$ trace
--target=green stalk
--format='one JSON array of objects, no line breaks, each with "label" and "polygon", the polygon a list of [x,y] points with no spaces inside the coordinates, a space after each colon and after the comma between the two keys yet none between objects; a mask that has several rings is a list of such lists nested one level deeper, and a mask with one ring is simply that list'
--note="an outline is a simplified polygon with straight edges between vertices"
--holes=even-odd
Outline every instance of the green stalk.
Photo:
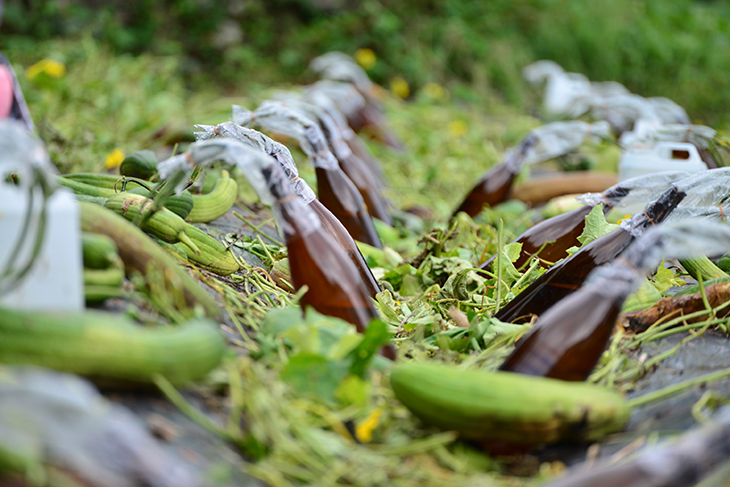
[{"label": "green stalk", "polygon": [[679,261],[683,268],[695,279],[704,281],[729,276],[705,256],[688,259],[680,259]]}]

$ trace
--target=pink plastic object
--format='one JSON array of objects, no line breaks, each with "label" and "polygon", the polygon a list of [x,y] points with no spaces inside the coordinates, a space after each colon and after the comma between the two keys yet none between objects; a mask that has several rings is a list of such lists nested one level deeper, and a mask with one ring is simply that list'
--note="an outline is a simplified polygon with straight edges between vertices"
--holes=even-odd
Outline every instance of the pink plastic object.
[{"label": "pink plastic object", "polygon": [[13,82],[12,77],[7,67],[3,65],[0,65],[0,118],[8,118],[11,112],[14,97]]}]

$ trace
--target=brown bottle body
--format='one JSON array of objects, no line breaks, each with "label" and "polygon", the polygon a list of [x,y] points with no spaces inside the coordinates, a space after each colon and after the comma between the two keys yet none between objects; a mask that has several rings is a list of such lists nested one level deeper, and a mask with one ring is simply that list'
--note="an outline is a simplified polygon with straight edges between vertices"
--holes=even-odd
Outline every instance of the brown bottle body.
[{"label": "brown bottle body", "polygon": [[361,160],[366,164],[370,171],[377,179],[381,185],[385,185],[385,176],[379,163],[369,151],[364,142],[358,137],[353,137],[350,139],[346,140],[346,142],[352,152]]},{"label": "brown bottle body", "polygon": [[[549,267],[549,265],[567,257],[567,249],[579,245],[578,237],[582,234],[585,227],[585,217],[589,214],[593,207],[589,206],[584,206],[570,212],[547,219],[530,228],[513,241],[522,243],[521,253],[514,265],[519,269],[534,255],[538,253],[542,267]],[[495,257],[495,255],[479,267],[483,270],[490,270]]]},{"label": "brown bottle body", "polygon": [[360,333],[366,329],[371,319],[378,316],[358,273],[350,266],[343,265],[342,260],[349,262],[349,258],[336,245],[322,227],[304,236],[296,235],[287,238],[287,243],[292,280],[296,289],[304,285],[308,285],[308,290],[302,298],[301,303],[311,305],[322,314],[339,317],[355,325]]},{"label": "brown bottle body", "polygon": [[498,204],[507,200],[510,194],[514,180],[519,170],[508,164],[502,163],[489,170],[470,192],[459,207],[455,211],[453,216],[462,211],[467,213],[472,218],[479,214],[485,205],[493,206]]},{"label": "brown bottle body", "polygon": [[375,229],[369,213],[366,208],[362,197],[353,183],[338,166],[333,169],[317,167],[316,171],[318,192],[318,198],[325,207],[341,222],[353,239],[366,243],[382,250],[382,245]]},{"label": "brown bottle body", "polygon": [[363,132],[378,141],[399,151],[404,150],[404,145],[390,127],[383,113],[368,103],[365,106],[356,112],[347,116],[348,123],[353,130],[358,133]]},{"label": "brown bottle body", "polygon": [[[305,235],[298,234],[286,235],[291,277],[296,290],[305,285],[309,288],[299,302],[303,309],[308,304],[322,314],[337,317],[355,325],[358,332],[363,333],[367,328],[371,320],[379,316],[357,271],[347,255],[339,247],[324,229],[321,227]],[[381,349],[381,354],[394,361],[397,355],[393,346],[389,344]]]},{"label": "brown bottle body", "polygon": [[350,156],[338,160],[341,168],[346,175],[350,178],[357,188],[363,198],[369,212],[372,216],[392,226],[393,222],[391,217],[387,210],[387,204],[381,193],[379,182],[362,160],[352,153]]},{"label": "brown bottle body", "polygon": [[309,207],[317,214],[321,221],[322,227],[341,247],[346,253],[357,269],[360,276],[371,298],[375,298],[376,294],[381,291],[378,284],[365,260],[354,241],[347,231],[337,218],[325,207],[317,200],[315,199],[309,203]]},{"label": "brown bottle body", "polygon": [[629,284],[619,283],[626,284],[623,288],[619,285],[612,286],[589,285],[561,300],[542,315],[529,333],[518,342],[515,350],[499,369],[528,375],[547,377],[569,381],[584,381],[592,371],[601,355],[610,337],[624,300],[632,288]]},{"label": "brown bottle body", "polygon": [[[497,319],[507,322],[528,322],[532,314],[539,315],[565,297],[581,287],[590,271],[599,266],[610,262],[622,252],[635,238],[631,233],[623,228],[619,228],[586,245],[570,257],[553,266],[510,302],[495,315]],[[635,230],[639,231],[662,221],[684,197],[684,193],[673,187],[664,193],[658,200],[645,210],[644,214],[636,220]]]}]

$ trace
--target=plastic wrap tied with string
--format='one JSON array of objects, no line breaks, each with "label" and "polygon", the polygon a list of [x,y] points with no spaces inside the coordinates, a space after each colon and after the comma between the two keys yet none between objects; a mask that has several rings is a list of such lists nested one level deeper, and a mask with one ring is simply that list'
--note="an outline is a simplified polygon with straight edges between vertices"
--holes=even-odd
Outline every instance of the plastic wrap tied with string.
[{"label": "plastic wrap tied with string", "polygon": [[310,85],[304,87],[305,93],[319,92],[331,99],[342,113],[347,117],[353,117],[366,106],[367,102],[364,96],[351,84],[342,82],[326,80],[322,80]]},{"label": "plastic wrap tied with string", "polygon": [[596,119],[608,121],[615,133],[622,133],[626,131],[631,130],[637,120],[641,119],[660,123],[664,122],[651,105],[646,99],[638,95],[632,94],[626,94],[597,99],[592,105],[591,116]]},{"label": "plastic wrap tied with string", "polygon": [[554,122],[534,129],[529,133],[535,138],[535,142],[527,152],[524,158],[524,164],[528,165],[553,159],[574,150],[587,140],[597,142],[608,137],[610,128],[606,122],[598,122],[591,124],[579,121],[571,121],[567,122]]},{"label": "plastic wrap tied with string", "polygon": [[655,113],[662,122],[666,124],[681,124],[686,125],[691,123],[691,120],[685,110],[685,109],[669,98],[663,97],[650,97],[645,99],[652,107]]},{"label": "plastic wrap tied with string", "polygon": [[357,135],[349,126],[343,112],[338,107],[333,100],[324,93],[317,90],[308,90],[306,93],[305,101],[320,108],[332,118],[339,130],[343,138],[347,141],[353,140],[357,138]]},{"label": "plastic wrap tied with string", "polygon": [[312,120],[318,122],[323,131],[323,134],[330,145],[333,153],[338,160],[341,160],[352,156],[352,152],[345,140],[339,126],[333,118],[323,109],[306,101],[300,97],[295,97],[293,93],[289,92],[277,92],[274,97],[286,106],[299,111]]},{"label": "plastic wrap tied with string", "polygon": [[[539,60],[527,66],[522,70],[523,78],[530,84],[537,86],[553,78],[563,77],[576,82],[576,90],[574,96],[590,93],[596,96],[605,97],[617,95],[630,94],[629,90],[623,85],[617,82],[612,81],[596,82],[590,82],[585,76],[578,73],[568,73],[559,65],[553,61],[547,60]],[[588,81],[587,86],[584,81]],[[589,90],[584,90],[586,86]]]},{"label": "plastic wrap tied with string", "polygon": [[585,76],[575,73],[567,73],[555,61],[542,60],[523,68],[523,76],[529,83],[536,85],[545,84],[545,91],[543,101],[543,105],[546,112],[553,115],[566,116],[575,119],[589,110],[590,104],[584,99],[591,95],[590,82]]},{"label": "plastic wrap tied with string", "polygon": [[322,109],[305,101],[302,97],[290,92],[278,92],[277,95],[284,105],[300,112],[312,120],[317,121],[340,167],[347,176],[355,185],[365,201],[368,210],[372,216],[392,225],[392,219],[387,209],[388,205],[382,195],[383,185],[378,175],[377,170],[356,155],[345,140],[335,120]]},{"label": "plastic wrap tied with string", "polygon": [[718,134],[715,130],[709,127],[701,125],[666,124],[652,127],[646,130],[642,136],[633,143],[639,144],[650,144],[655,142],[664,141],[686,142],[691,143],[701,149],[708,149],[715,139]]},{"label": "plastic wrap tied with string", "polygon": [[[46,203],[57,187],[54,176],[58,172],[51,162],[42,142],[30,133],[24,125],[19,122],[11,120],[0,120],[0,193],[10,192],[3,197],[15,199],[17,194],[28,203],[23,211],[23,221],[16,238],[13,234],[3,235],[2,239],[16,239],[9,247],[10,251],[4,260],[0,254],[0,295],[7,293],[29,272],[39,252],[44,236],[46,224]],[[40,207],[40,216],[36,219],[33,215]],[[8,181],[17,182],[16,186]]]},{"label": "plastic wrap tied with string", "polygon": [[[501,164],[507,167],[511,174],[517,174],[523,165],[530,165],[549,160],[566,154],[576,149],[588,139],[598,141],[608,136],[609,128],[605,122],[599,122],[592,124],[580,121],[571,121],[569,122],[553,122],[531,130],[523,139],[518,146],[506,150]],[[496,168],[492,168],[482,178],[489,176]]]},{"label": "plastic wrap tied with string", "polygon": [[180,154],[158,163],[157,168],[161,180],[172,180],[175,193],[179,193],[183,190],[195,167],[204,167],[218,161],[238,167],[245,176],[258,195],[263,204],[272,205],[276,199],[272,196],[262,172],[265,167],[276,162],[269,156],[261,152],[232,139],[219,138],[192,144],[185,153]]},{"label": "plastic wrap tied with string", "polygon": [[327,142],[317,123],[298,111],[280,102],[264,101],[253,113],[238,106],[233,106],[233,122],[244,126],[256,123],[267,129],[296,139],[317,171],[319,199],[342,223],[353,238],[378,248],[382,246],[363,198],[358,189],[340,167],[338,162],[328,148]]},{"label": "plastic wrap tied with string", "polygon": [[330,97],[321,91],[315,90],[306,90],[306,101],[324,110],[330,116],[337,126],[343,139],[350,149],[371,168],[374,174],[379,181],[381,186],[385,185],[385,177],[381,165],[372,154],[369,149],[349,125],[345,115]]},{"label": "plastic wrap tied with string", "polygon": [[[276,160],[259,150],[235,140],[226,138],[217,138],[192,144],[186,152],[162,162],[158,163],[157,168],[161,179],[165,180],[170,178],[174,181],[181,180],[183,184],[176,186],[176,191],[182,191],[185,181],[190,175],[196,166],[203,167],[217,161],[237,166],[246,177],[264,204],[275,205],[279,227],[285,236],[293,234],[294,230],[281,216],[276,204],[282,202],[282,198],[297,197],[293,192],[285,173]],[[295,206],[301,212],[296,217],[301,219],[302,229],[309,231],[318,228],[321,224],[316,215],[302,206]],[[275,175],[275,182],[271,184],[271,175]],[[273,186],[277,190],[272,192]]]},{"label": "plastic wrap tied with string", "polygon": [[663,97],[644,98],[631,92],[618,82],[591,82],[583,74],[566,72],[554,61],[542,60],[523,68],[523,76],[529,83],[537,86],[545,82],[544,106],[547,113],[575,118],[589,112],[594,119],[608,121],[615,132],[621,133],[631,129],[636,121],[641,119],[662,124],[689,124],[690,120],[685,110],[673,101]]},{"label": "plastic wrap tied with string", "polygon": [[246,126],[256,123],[267,129],[296,139],[314,167],[331,168],[338,167],[337,161],[329,150],[322,132],[315,122],[304,115],[280,102],[264,101],[256,110],[252,112],[239,106],[233,106],[233,122],[239,125]]},{"label": "plastic wrap tied with string", "polygon": [[664,259],[686,259],[705,255],[716,256],[730,250],[730,225],[720,224],[709,218],[694,217],[662,223],[648,230],[628,247],[615,262],[598,268],[591,272],[586,280],[586,286],[600,284],[617,279],[625,283],[628,269],[634,269],[636,277],[628,294],[640,286],[645,275],[655,270]]},{"label": "plastic wrap tied with string", "polygon": [[[674,183],[674,186],[687,194],[684,200],[680,203],[675,211],[679,210],[678,215],[683,211],[695,208],[716,207],[729,203],[730,197],[730,167],[725,167],[705,171],[695,174]],[[681,218],[674,215],[672,218]]]},{"label": "plastic wrap tied with string", "polygon": [[[666,222],[695,217],[709,217],[721,220],[726,213],[726,207],[721,206],[730,193],[730,168],[719,168],[695,174],[672,183],[672,187],[686,195],[666,218]],[[620,227],[637,237],[644,233],[643,225],[638,225],[642,228],[637,228],[637,222],[642,219],[632,218],[621,222]]]},{"label": "plastic wrap tied with string", "polygon": [[[146,424],[136,415],[125,407],[107,400],[88,382],[74,375],[55,372],[38,368],[5,366],[0,371],[0,451],[18,454],[17,460],[23,461],[29,473],[32,469],[36,474],[27,477],[37,479],[46,464],[59,470],[63,475],[55,474],[50,478],[57,480],[42,485],[68,485],[178,487],[200,487],[205,485],[197,472],[181,459],[169,454],[159,441],[152,436]],[[13,483],[2,485],[40,485],[35,483]],[[20,467],[11,463],[5,467]]]},{"label": "plastic wrap tied with string", "polygon": [[640,176],[623,181],[600,193],[586,193],[577,197],[577,201],[584,205],[594,207],[600,203],[617,210],[634,207],[639,205],[643,208],[649,201],[665,190],[673,182],[689,177],[689,173],[682,171],[668,171]]},{"label": "plastic wrap tied with string", "polygon": [[[267,181],[269,191],[275,199],[274,209],[281,230],[288,243],[290,239],[296,236],[304,237],[321,227],[321,222],[315,213],[304,204],[299,204],[289,205],[287,209],[289,218],[284,218],[281,212],[280,204],[299,199],[294,192],[287,176],[285,172],[279,164],[273,164],[263,169],[262,173]],[[291,221],[296,221],[296,229],[292,226]]]},{"label": "plastic wrap tied with string", "polygon": [[[367,74],[357,63],[352,57],[341,52],[333,51],[320,56],[312,60],[309,67],[323,78],[326,79],[351,83],[364,95],[369,98],[376,98],[375,93],[374,86]],[[371,103],[375,100],[370,99]]]},{"label": "plastic wrap tied with string", "polygon": [[644,235],[629,246],[623,254],[621,258],[630,262],[645,273],[654,271],[663,259],[686,259],[701,256],[718,256],[730,250],[730,224],[718,224],[714,219],[697,217],[665,222],[646,231]]},{"label": "plastic wrap tied with string", "polygon": [[195,133],[199,141],[208,140],[215,137],[220,137],[233,139],[269,155],[277,160],[289,179],[294,192],[304,200],[307,204],[316,198],[315,193],[304,180],[299,177],[298,169],[288,148],[282,144],[275,141],[255,129],[243,127],[232,122],[225,122],[215,126],[195,125],[201,131]]}]

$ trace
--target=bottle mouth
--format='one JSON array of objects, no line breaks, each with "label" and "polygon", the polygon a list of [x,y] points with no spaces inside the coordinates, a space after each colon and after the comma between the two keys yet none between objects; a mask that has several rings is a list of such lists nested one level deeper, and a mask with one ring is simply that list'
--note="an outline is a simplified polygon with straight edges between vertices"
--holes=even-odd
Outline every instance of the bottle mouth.
[{"label": "bottle mouth", "polygon": [[661,221],[677,207],[677,205],[688,195],[673,184],[669,189],[664,192],[645,212],[650,219],[654,220],[655,224]]},{"label": "bottle mouth", "polygon": [[611,205],[621,199],[627,196],[631,192],[631,188],[625,187],[621,185],[617,185],[611,188],[610,188],[603,193],[604,197],[608,200],[608,204]]}]

